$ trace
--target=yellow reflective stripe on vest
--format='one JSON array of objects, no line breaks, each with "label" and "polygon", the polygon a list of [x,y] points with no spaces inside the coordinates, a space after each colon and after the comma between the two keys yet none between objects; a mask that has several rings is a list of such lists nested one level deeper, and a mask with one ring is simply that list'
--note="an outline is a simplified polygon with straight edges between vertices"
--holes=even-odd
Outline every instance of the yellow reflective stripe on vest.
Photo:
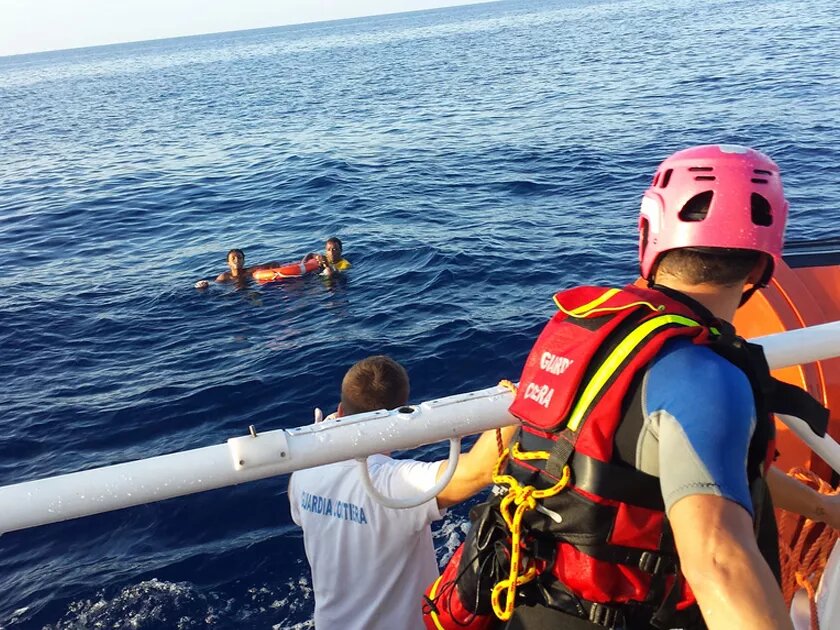
[{"label": "yellow reflective stripe on vest", "polygon": [[439,584],[443,577],[441,574],[433,583],[428,598],[432,603],[429,614],[431,620],[437,630],[446,630],[441,624],[434,603],[436,597]]},{"label": "yellow reflective stripe on vest", "polygon": [[593,401],[622,363],[650,333],[669,324],[678,324],[684,326],[700,326],[699,322],[680,315],[667,314],[653,318],[643,323],[626,336],[613,350],[607,358],[601,365],[586,386],[573,410],[566,428],[573,431],[577,430],[583,419],[585,413]]}]

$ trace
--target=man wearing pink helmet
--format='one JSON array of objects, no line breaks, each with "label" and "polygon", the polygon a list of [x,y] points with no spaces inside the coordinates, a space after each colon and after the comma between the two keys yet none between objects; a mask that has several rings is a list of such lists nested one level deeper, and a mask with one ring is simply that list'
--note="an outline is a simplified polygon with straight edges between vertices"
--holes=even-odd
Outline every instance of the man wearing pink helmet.
[{"label": "man wearing pink helmet", "polygon": [[788,206],[776,163],[760,152],[740,146],[708,145],[677,152],[661,164],[641,204],[639,254],[647,289],[631,285],[620,290],[581,286],[555,295],[559,311],[542,332],[528,357],[511,411],[523,424],[495,479],[508,493],[477,508],[456,572],[447,570],[431,592],[447,594],[431,601],[428,617],[445,629],[496,616],[510,628],[791,628],[778,583],[778,543],[770,494],[777,505],[840,528],[840,503],[791,480],[770,465],[775,453],[772,411],[807,417],[816,431],[824,431],[828,412],[803,391],[772,379],[761,349],[738,338],[730,323],[737,308],[770,279],[781,253]]},{"label": "man wearing pink helmet", "polygon": [[[790,627],[790,622],[774,573],[777,564],[775,536],[770,536],[760,553],[754,531],[759,520],[773,521],[770,501],[764,501],[764,514],[758,514],[763,499],[756,496],[755,482],[750,495],[742,469],[761,419],[757,417],[753,392],[744,386],[744,376],[716,355],[710,357],[719,364],[716,372],[690,363],[706,349],[687,346],[682,367],[677,359],[679,349],[654,361],[651,371],[674,368],[702,380],[691,383],[717,393],[715,399],[687,397],[680,405],[698,404],[700,413],[682,413],[679,421],[668,417],[672,435],[660,433],[660,450],[681,457],[698,457],[700,466],[708,468],[708,478],[674,479],[661,485],[683,573],[709,626]],[[639,252],[642,276],[652,285],[674,290],[705,307],[717,320],[732,322],[737,308],[769,281],[782,252],[788,207],[777,165],[766,155],[745,147],[726,145],[700,146],[679,152],[662,162],[641,204]],[[763,477],[776,504],[819,520],[829,517],[835,527],[840,526],[836,507],[800,483],[792,482],[775,467],[768,467]],[[728,404],[740,397],[740,405]],[[772,534],[774,527],[762,527]]]}]

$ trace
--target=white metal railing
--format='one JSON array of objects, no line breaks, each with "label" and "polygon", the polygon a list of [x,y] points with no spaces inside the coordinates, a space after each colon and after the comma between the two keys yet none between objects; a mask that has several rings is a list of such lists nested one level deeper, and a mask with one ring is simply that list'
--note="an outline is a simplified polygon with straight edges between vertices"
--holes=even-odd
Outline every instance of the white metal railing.
[{"label": "white metal railing", "polygon": [[[0,487],[0,533],[56,522],[284,474],[302,469],[355,458],[363,458],[378,452],[412,448],[425,444],[465,436],[508,425],[516,421],[507,411],[513,395],[504,386],[486,389],[447,397],[392,411],[379,411],[334,419],[292,429],[267,431],[229,439],[227,443],[32,481]],[[840,356],[840,321],[752,339],[764,346],[771,369]],[[783,421],[821,457],[840,473],[840,446],[829,437],[819,438],[810,431],[801,420],[782,417]]]}]

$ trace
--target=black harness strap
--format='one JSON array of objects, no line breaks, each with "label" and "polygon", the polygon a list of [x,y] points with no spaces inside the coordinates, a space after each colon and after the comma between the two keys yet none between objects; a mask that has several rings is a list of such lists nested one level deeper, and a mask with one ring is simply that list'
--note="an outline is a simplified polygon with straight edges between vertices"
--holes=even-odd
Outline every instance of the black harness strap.
[{"label": "black harness strap", "polygon": [[814,433],[820,437],[824,437],[827,431],[830,417],[830,411],[804,390],[794,385],[772,378],[774,388],[772,394],[772,403],[771,408],[774,412],[797,417],[805,421]]},{"label": "black harness strap", "polygon": [[561,478],[563,471],[575,449],[575,444],[579,436],[579,432],[576,433],[565,429],[558,436],[551,449],[550,454],[545,466],[545,470],[547,474],[558,479]]},{"label": "black harness strap", "polygon": [[[778,413],[795,416],[804,420],[816,435],[823,437],[826,433],[830,416],[829,410],[802,388],[779,380],[772,376],[763,349],[760,345],[748,342],[734,335],[734,330],[728,329],[719,341],[712,344],[710,348],[743,370],[749,377],[759,400],[763,403],[768,413]],[[761,409],[756,410],[761,413]]]},{"label": "black harness strap", "polygon": [[576,451],[571,462],[574,487],[603,498],[616,500],[652,510],[663,512],[665,508],[658,477],[640,471],[625,465],[603,462]]}]

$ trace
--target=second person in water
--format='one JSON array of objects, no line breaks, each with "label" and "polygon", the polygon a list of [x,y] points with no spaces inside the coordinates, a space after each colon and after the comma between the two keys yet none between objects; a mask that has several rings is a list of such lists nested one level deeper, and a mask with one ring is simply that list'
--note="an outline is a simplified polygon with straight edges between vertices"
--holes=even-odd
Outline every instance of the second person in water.
[{"label": "second person in water", "polygon": [[303,260],[304,262],[312,258],[316,258],[319,262],[321,266],[321,274],[325,276],[330,277],[338,273],[343,272],[351,268],[351,263],[343,257],[343,245],[341,240],[337,237],[331,237],[326,242],[324,255],[312,253],[306,255]]}]

